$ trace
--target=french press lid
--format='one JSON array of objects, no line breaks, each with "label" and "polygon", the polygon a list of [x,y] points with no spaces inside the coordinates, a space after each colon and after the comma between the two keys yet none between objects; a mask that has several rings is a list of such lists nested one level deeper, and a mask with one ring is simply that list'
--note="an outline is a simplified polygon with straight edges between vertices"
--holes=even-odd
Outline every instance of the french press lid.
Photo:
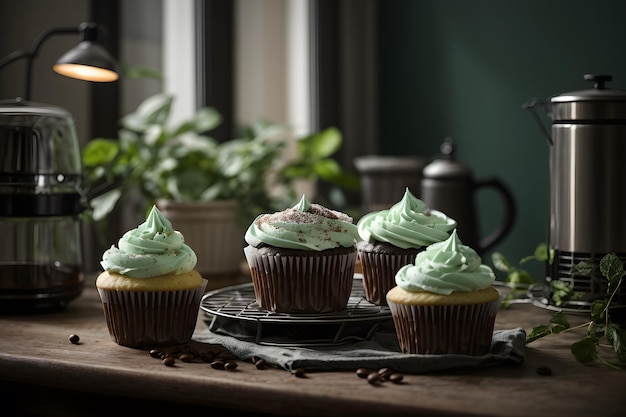
[{"label": "french press lid", "polygon": [[593,82],[593,88],[565,93],[555,96],[551,98],[551,116],[554,123],[587,123],[608,120],[626,120],[626,91],[617,89],[607,88],[606,83],[612,81],[612,75],[585,74],[583,78],[587,81]]}]

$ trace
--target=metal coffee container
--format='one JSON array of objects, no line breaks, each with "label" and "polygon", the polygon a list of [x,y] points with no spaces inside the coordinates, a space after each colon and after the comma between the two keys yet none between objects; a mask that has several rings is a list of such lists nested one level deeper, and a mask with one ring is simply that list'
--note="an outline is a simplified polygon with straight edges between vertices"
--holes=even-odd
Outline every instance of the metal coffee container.
[{"label": "metal coffee container", "polygon": [[[575,274],[574,267],[581,261],[590,261],[598,263],[605,254],[612,252],[625,261],[626,254],[626,91],[608,88],[606,84],[612,80],[612,76],[588,74],[583,79],[593,83],[592,88],[560,94],[545,100],[534,99],[523,105],[531,110],[540,103],[551,120],[551,130],[543,128],[550,147],[549,185],[549,218],[548,245],[555,255],[548,267],[548,279],[565,281],[575,291],[587,293],[589,300],[604,297],[607,283],[598,270],[593,276],[583,276]],[[626,293],[622,291],[617,300],[621,305],[626,303]]]},{"label": "metal coffee container", "polygon": [[81,194],[82,180],[82,165],[72,115],[64,109],[52,106],[9,100],[0,103],[0,240],[0,312],[7,313],[35,312],[60,309],[82,292],[84,284],[80,215],[84,207]]}]

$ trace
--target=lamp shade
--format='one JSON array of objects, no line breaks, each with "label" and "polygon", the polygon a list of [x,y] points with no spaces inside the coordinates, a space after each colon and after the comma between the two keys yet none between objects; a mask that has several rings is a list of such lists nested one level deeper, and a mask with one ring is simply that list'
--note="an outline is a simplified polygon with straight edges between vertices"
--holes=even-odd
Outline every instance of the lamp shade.
[{"label": "lamp shade", "polygon": [[75,47],[61,56],[53,66],[53,70],[62,75],[73,78],[90,81],[101,82],[109,82],[116,81],[119,77],[119,71],[117,63],[103,47],[89,40],[84,40]]}]

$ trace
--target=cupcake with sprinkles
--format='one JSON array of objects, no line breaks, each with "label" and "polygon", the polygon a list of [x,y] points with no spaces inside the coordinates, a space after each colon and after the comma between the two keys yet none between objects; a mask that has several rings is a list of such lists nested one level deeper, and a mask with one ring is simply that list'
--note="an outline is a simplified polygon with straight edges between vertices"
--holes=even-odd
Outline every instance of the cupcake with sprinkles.
[{"label": "cupcake with sprinkles", "polygon": [[331,313],[345,310],[350,297],[357,254],[355,244],[358,235],[356,226],[349,215],[315,204],[311,204],[304,194],[298,204],[283,211],[258,216],[249,226],[245,234],[247,245],[243,250],[250,269],[257,305],[269,311],[283,313]]}]

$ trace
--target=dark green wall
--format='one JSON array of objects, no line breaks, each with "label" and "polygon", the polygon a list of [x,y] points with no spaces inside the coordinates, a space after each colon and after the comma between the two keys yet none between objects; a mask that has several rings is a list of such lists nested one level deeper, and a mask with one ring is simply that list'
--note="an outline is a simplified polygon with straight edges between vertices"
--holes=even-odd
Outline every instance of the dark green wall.
[{"label": "dark green wall", "polygon": [[[515,263],[533,252],[538,243],[545,242],[548,211],[548,168],[549,146],[529,112],[522,109],[522,104],[531,97],[544,97],[592,87],[582,79],[584,73],[606,73],[614,76],[610,87],[626,89],[626,2],[617,0],[582,1],[566,0],[396,0],[380,2],[380,153],[390,155],[413,154],[432,156],[437,155],[439,145],[446,136],[452,137],[458,147],[457,158],[472,168],[477,179],[497,176],[510,187],[517,201],[518,215],[513,231],[497,249]],[[500,222],[501,204],[493,192],[483,192],[479,198],[480,223],[484,233]],[[538,279],[543,279],[543,266],[537,262],[523,265]],[[487,254],[483,259],[491,266],[491,255]]]}]

